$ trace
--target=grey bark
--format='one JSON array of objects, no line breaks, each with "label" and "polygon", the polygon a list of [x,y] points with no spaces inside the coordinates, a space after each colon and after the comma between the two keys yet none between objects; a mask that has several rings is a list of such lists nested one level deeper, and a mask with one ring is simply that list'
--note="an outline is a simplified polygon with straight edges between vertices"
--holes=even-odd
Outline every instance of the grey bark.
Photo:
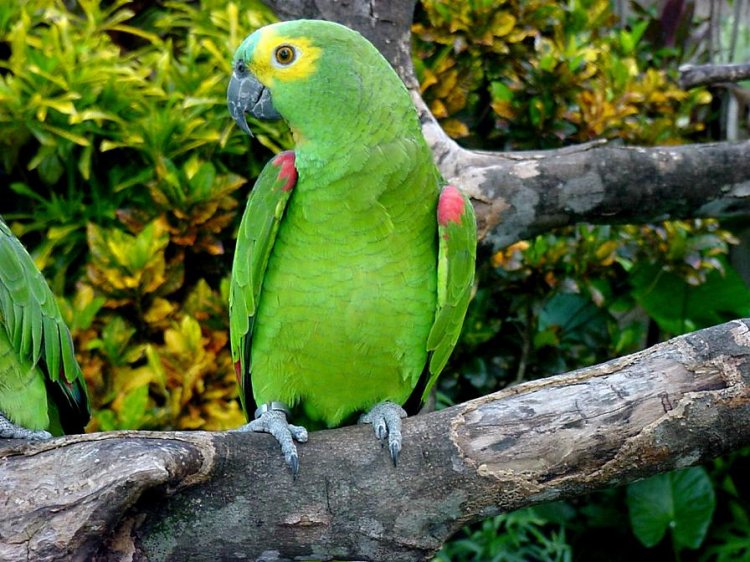
[{"label": "grey bark", "polygon": [[274,440],[269,435],[195,432],[120,432],[67,437],[44,443],[3,444],[0,453],[0,560],[282,560],[286,559],[428,561],[450,534],[466,523],[501,512],[618,485],[658,472],[688,466],[750,444],[750,320],[740,320],[679,337],[644,351],[572,373],[530,382],[439,412],[408,418],[403,425],[404,446],[397,469],[373,436],[371,427],[358,426],[313,433],[308,443],[300,445],[300,476],[293,481]]},{"label": "grey bark", "polygon": [[717,64],[695,65],[687,65],[680,67],[680,84],[682,88],[690,88],[702,85],[731,82],[737,82],[750,79],[750,63],[742,64]]}]

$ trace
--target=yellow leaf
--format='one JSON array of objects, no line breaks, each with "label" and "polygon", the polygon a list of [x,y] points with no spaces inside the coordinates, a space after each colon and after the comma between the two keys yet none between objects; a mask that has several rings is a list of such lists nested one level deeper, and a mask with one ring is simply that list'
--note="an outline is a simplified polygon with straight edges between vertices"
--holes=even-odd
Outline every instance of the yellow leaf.
[{"label": "yellow leaf", "polygon": [[150,324],[156,324],[168,317],[175,309],[175,305],[169,301],[160,297],[156,297],[151,306],[144,315],[144,320]]},{"label": "yellow leaf", "polygon": [[437,99],[431,102],[430,106],[430,110],[435,117],[439,119],[442,118],[447,117],[448,114],[444,104],[441,100]]},{"label": "yellow leaf", "polygon": [[420,87],[420,92],[423,93],[431,86],[437,83],[437,77],[430,69],[425,69],[423,75],[422,81]]},{"label": "yellow leaf", "polygon": [[702,105],[711,103],[712,99],[712,94],[705,90],[700,92],[696,95],[695,100],[697,104],[702,104]]},{"label": "yellow leaf", "polygon": [[596,250],[595,254],[597,258],[601,261],[601,265],[607,266],[611,265],[614,261],[615,257],[615,252],[618,246],[618,242],[613,240],[609,240],[600,245]]},{"label": "yellow leaf", "polygon": [[502,11],[495,14],[492,23],[492,33],[497,37],[501,37],[509,34],[513,29],[516,22],[516,18],[508,12]]},{"label": "yellow leaf", "polygon": [[516,116],[514,111],[510,102],[502,100],[496,100],[491,103],[492,110],[499,116],[506,119],[512,120]]},{"label": "yellow leaf", "polygon": [[67,115],[71,115],[75,114],[76,110],[74,105],[71,101],[65,100],[61,100],[45,99],[42,103],[48,107],[52,108],[59,112]]},{"label": "yellow leaf", "polygon": [[469,129],[466,124],[462,122],[457,119],[452,118],[441,122],[441,124],[444,130],[450,137],[455,138],[460,138],[468,136],[470,133]]}]

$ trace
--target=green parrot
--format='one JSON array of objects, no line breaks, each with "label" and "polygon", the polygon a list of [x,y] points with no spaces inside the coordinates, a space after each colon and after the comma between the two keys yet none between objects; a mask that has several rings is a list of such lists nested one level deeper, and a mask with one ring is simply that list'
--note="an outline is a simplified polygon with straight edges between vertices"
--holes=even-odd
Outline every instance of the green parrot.
[{"label": "green parrot", "polygon": [[54,296],[32,259],[0,217],[0,439],[14,438],[39,440],[66,433],[81,433],[89,418],[89,409],[84,378],[75,357],[71,335],[61,316]]},{"label": "green parrot", "polygon": [[294,150],[277,155],[266,165],[255,183],[239,228],[233,264],[229,302],[231,351],[245,414],[256,418],[239,430],[269,432],[278,440],[288,465],[295,475],[300,465],[294,441],[307,441],[307,429],[287,423],[292,409],[333,428],[361,412],[360,423],[371,423],[380,442],[387,440],[394,465],[401,449],[401,418],[418,411],[448,359],[459,336],[471,294],[475,271],[476,227],[472,204],[455,186],[445,185],[422,133],[418,116],[406,87],[377,49],[356,31],[327,21],[297,20],[265,26],[247,37],[236,51],[228,91],[228,109],[240,128],[252,136],[245,114],[264,120],[284,119],[295,140]]}]

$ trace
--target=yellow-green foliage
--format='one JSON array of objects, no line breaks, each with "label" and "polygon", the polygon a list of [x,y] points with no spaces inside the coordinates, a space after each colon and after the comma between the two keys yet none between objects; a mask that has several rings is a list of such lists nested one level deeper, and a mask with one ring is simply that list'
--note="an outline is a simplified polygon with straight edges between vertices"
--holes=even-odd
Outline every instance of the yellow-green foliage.
[{"label": "yellow-green foliage", "polygon": [[[248,187],[240,191],[268,157],[268,151],[255,158],[246,136],[238,133],[226,111],[226,83],[233,51],[245,35],[274,17],[260,2],[215,1],[150,3],[34,0],[0,6],[0,153],[6,186],[1,211],[10,220],[58,291],[71,295],[62,303],[92,395],[95,415],[89,429],[146,428],[229,428],[242,423],[228,346],[226,285],[235,225]],[[258,140],[273,151],[287,143],[287,133],[276,126],[264,125]]]},{"label": "yellow-green foliage", "polygon": [[666,72],[639,58],[639,46],[648,21],[642,21],[632,29],[616,29],[610,0],[575,0],[567,3],[554,0],[469,0],[461,3],[448,0],[423,0],[419,19],[413,27],[417,65],[423,95],[433,112],[450,135],[470,143],[503,148],[539,148],[606,137],[618,137],[635,144],[666,144],[682,142],[686,135],[702,129],[702,122],[694,118],[696,110],[710,101],[712,97],[704,90],[682,91]]}]

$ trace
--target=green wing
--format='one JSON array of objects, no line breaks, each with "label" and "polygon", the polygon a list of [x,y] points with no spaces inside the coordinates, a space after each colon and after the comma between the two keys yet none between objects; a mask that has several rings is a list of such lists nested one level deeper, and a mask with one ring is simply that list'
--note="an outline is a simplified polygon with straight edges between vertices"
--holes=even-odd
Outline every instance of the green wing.
[{"label": "green wing", "polygon": [[439,239],[438,262],[438,295],[435,319],[428,338],[427,346],[429,353],[429,378],[422,395],[422,400],[426,399],[438,376],[444,367],[458,340],[470,299],[474,280],[477,236],[475,214],[470,200],[458,188],[448,185],[441,191],[438,209],[438,231]]},{"label": "green wing", "polygon": [[288,151],[278,155],[265,166],[253,187],[239,228],[235,250],[231,280],[229,302],[231,353],[240,390],[240,398],[246,415],[252,416],[252,389],[250,381],[251,371],[251,358],[250,354],[253,326],[266,269],[285,209],[296,182],[297,174],[294,165],[294,152]]},{"label": "green wing", "polygon": [[62,319],[54,296],[32,259],[0,217],[0,328],[6,332],[9,341],[18,357],[35,365],[45,373],[51,405],[57,409],[63,429],[66,433],[82,431],[90,416],[85,384],[81,370],[75,358],[72,339],[69,331]]}]

